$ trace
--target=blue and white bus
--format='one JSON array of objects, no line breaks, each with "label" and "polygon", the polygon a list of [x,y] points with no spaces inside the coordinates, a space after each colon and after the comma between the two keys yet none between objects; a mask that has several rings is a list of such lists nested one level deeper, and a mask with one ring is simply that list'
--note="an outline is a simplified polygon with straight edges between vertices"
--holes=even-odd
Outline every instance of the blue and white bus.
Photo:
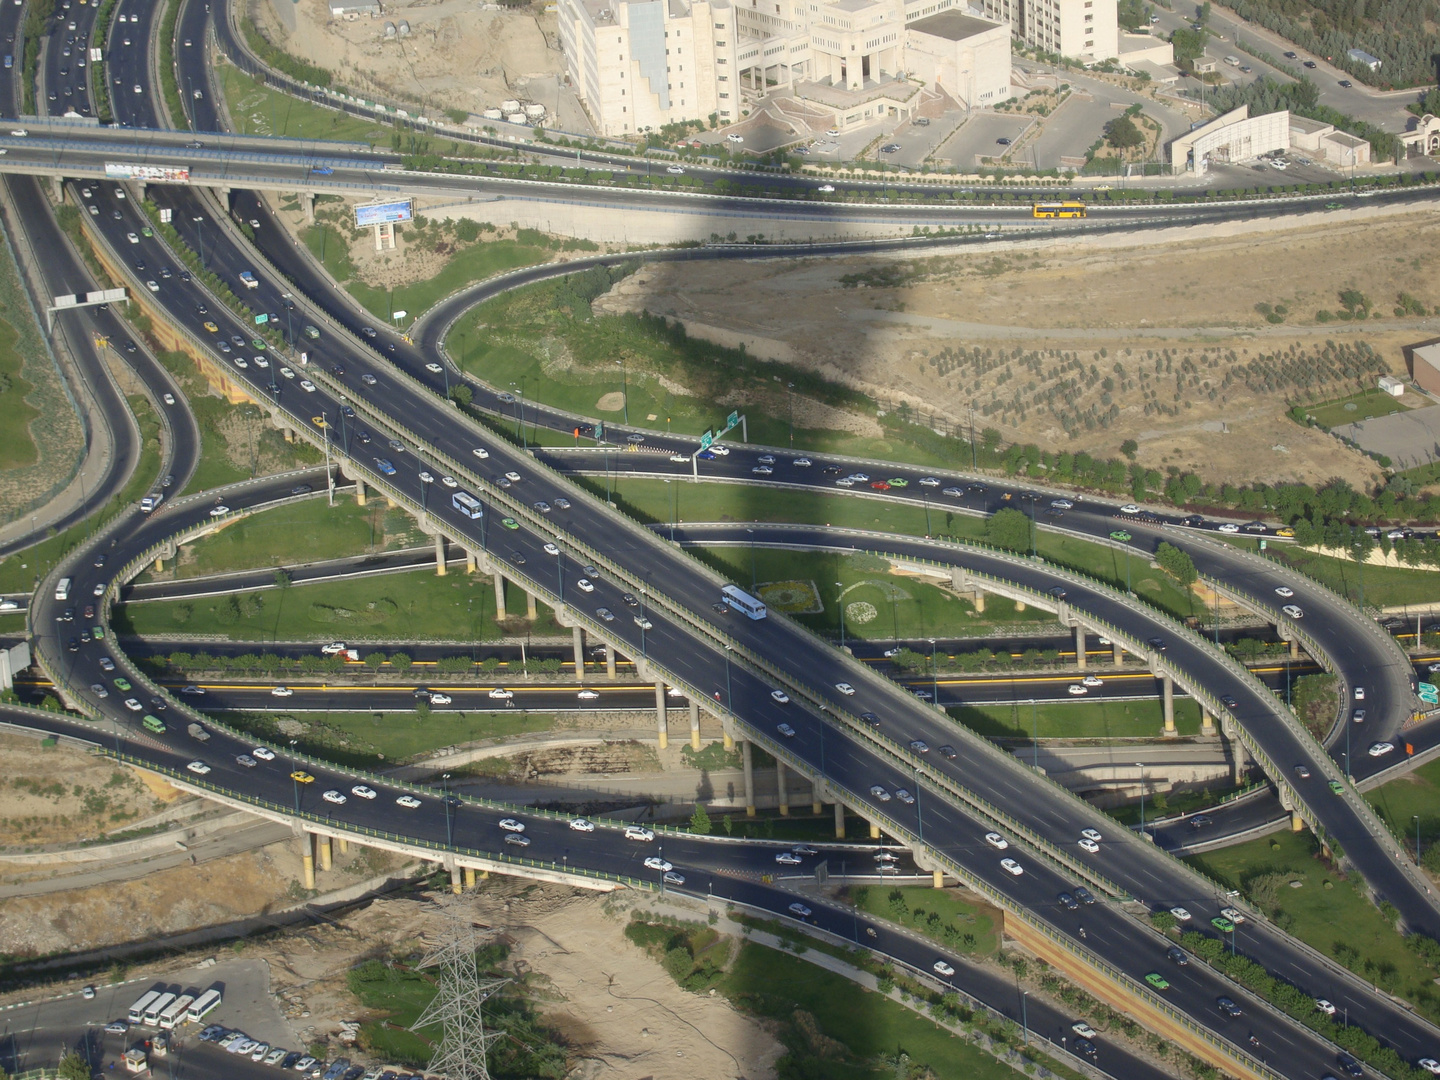
[{"label": "blue and white bus", "polygon": [[722,600],[730,607],[743,613],[753,620],[765,619],[767,613],[764,603],[741,590],[733,585],[727,585],[722,590]]},{"label": "blue and white bus", "polygon": [[200,995],[189,1007],[187,1019],[191,1022],[198,1022],[222,1003],[222,995],[220,990],[212,988]]},{"label": "blue and white bus", "polygon": [[477,519],[483,517],[483,512],[481,504],[475,496],[465,490],[458,490],[452,494],[452,506],[458,511],[464,514],[471,519]]}]

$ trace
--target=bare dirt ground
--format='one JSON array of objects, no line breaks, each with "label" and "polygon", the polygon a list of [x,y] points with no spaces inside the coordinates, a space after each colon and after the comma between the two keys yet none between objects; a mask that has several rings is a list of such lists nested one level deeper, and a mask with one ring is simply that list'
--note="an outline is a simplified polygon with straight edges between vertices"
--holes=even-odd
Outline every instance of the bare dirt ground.
[{"label": "bare dirt ground", "polygon": [[[1345,479],[1367,485],[1378,475],[1372,463],[1319,431],[1302,429],[1283,417],[1290,404],[1336,397],[1373,384],[1373,370],[1406,371],[1401,347],[1434,337],[1437,320],[1391,317],[1400,293],[1409,293],[1433,312],[1439,303],[1440,217],[1427,213],[1327,222],[1323,227],[1234,229],[1219,237],[1178,229],[1175,242],[1133,248],[1027,243],[962,256],[750,264],[682,263],[653,265],[597,302],[597,311],[648,311],[680,319],[694,335],[730,344],[742,339],[752,353],[799,364],[856,387],[887,409],[906,408],[922,419],[966,424],[974,407],[976,425],[998,427],[1007,441],[1035,442],[1045,448],[1115,456],[1123,439],[1136,438],[1146,467],[1194,469],[1210,480],[1233,482]],[[1361,290],[1382,317],[1365,323],[1315,321],[1317,310],[1336,311],[1343,289]],[[1285,321],[1271,325],[1256,308],[1261,303],[1286,307]],[[1351,353],[1350,369],[1334,358]]]},{"label": "bare dirt ground", "polygon": [[64,746],[43,747],[37,740],[16,736],[0,736],[0,848],[11,851],[34,850],[49,844],[72,843],[124,828],[127,823],[163,806],[168,799],[149,789],[136,772],[84,751]]},{"label": "bare dirt ground", "polygon": [[[272,41],[292,54],[323,64],[348,91],[359,95],[411,101],[437,109],[461,108],[478,113],[509,98],[528,99],[531,80],[553,84],[566,65],[559,49],[555,14],[542,14],[539,7],[517,11],[484,11],[479,4],[457,0],[385,2],[382,17],[359,16],[349,19],[332,17],[328,0],[303,0],[295,6],[295,31],[285,29],[267,2],[252,4],[251,11]],[[385,38],[385,23],[398,24],[403,18],[412,28],[408,37]]]}]

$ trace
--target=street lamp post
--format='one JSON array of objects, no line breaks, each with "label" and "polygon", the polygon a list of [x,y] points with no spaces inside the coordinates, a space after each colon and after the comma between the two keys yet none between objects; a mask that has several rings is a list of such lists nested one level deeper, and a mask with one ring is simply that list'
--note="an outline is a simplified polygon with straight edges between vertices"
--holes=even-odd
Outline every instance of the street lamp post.
[{"label": "street lamp post", "polygon": [[678,484],[672,484],[671,479],[666,478],[664,482],[672,491],[672,519],[670,533],[670,539],[673,545],[675,539],[675,533],[678,517]]},{"label": "street lamp post", "polygon": [[752,596],[755,592],[757,587],[757,581],[754,540],[754,529],[747,526],[745,530],[748,537],[750,550],[752,574]]},{"label": "street lamp post", "polygon": [[729,645],[725,645],[724,649],[725,653],[726,675],[726,707],[733,715],[732,698],[731,675],[730,655],[733,647]]},{"label": "street lamp post", "polygon": [[447,847],[453,847],[453,835],[451,815],[451,809],[448,791],[448,780],[451,774],[447,773],[442,773],[442,782],[444,794],[443,801],[445,809],[445,817],[447,832]]},{"label": "street lamp post", "polygon": [[625,363],[625,359],[623,355],[616,362],[622,369],[622,401],[624,421],[627,426],[629,425],[628,408],[628,374]]},{"label": "street lamp post", "polygon": [[940,703],[938,697],[938,670],[936,660],[936,638],[928,638],[931,649],[932,691],[932,703],[938,708]]},{"label": "street lamp post", "polygon": [[793,424],[793,395],[794,383],[790,381],[787,385],[788,419],[789,421],[789,445],[793,448],[794,443]]},{"label": "street lamp post", "polygon": [[[298,769],[292,769],[291,775],[294,794],[296,813],[299,814],[300,810],[300,805],[298,781],[295,775]],[[292,738],[289,742],[291,750],[292,758],[298,741]]]},{"label": "street lamp post", "polygon": [[837,604],[839,612],[840,632],[840,646],[843,652],[845,648],[845,618],[843,594],[844,590],[842,582],[836,582],[837,592]]},{"label": "street lamp post", "polygon": [[1416,827],[1416,862],[1419,863],[1421,855],[1421,846],[1420,819],[1418,815],[1412,815],[1415,821]]},{"label": "street lamp post", "polygon": [[1144,820],[1144,807],[1145,783],[1144,766],[1142,762],[1137,762],[1136,766],[1140,774],[1140,833],[1143,838],[1145,833]]},{"label": "street lamp post", "polygon": [[325,411],[321,411],[322,429],[326,459],[328,504],[333,507],[334,490],[335,486],[329,451],[328,424]]},{"label": "street lamp post", "polygon": [[1021,1001],[1022,1007],[1022,1024],[1023,1040],[1025,1045],[1029,1046],[1028,1025],[1028,1011],[1027,1007],[1028,991],[1022,991]]}]

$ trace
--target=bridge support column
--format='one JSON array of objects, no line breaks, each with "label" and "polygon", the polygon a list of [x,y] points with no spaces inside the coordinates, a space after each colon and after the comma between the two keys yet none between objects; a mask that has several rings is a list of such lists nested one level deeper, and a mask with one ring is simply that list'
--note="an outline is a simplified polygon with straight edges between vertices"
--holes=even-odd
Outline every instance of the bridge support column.
[{"label": "bridge support column", "polygon": [[944,889],[944,878],[943,871],[939,869],[932,870],[933,878],[933,889]]},{"label": "bridge support column", "polygon": [[1164,737],[1175,737],[1177,733],[1174,718],[1173,680],[1170,673],[1162,673],[1162,698],[1164,721]]},{"label": "bridge support column", "polygon": [[367,489],[363,479],[357,477],[355,481],[355,491],[356,505],[362,507],[366,505],[367,497]]},{"label": "bridge support column", "polygon": [[580,625],[576,624],[572,629],[572,635],[574,670],[576,682],[583,682],[585,677],[584,640],[584,631]]},{"label": "bridge support column", "polygon": [[732,751],[735,747],[735,740],[731,732],[727,729],[722,728],[722,748],[727,752]]},{"label": "bridge support column", "polygon": [[1117,643],[1113,644],[1113,663],[1116,668],[1123,666],[1124,658],[1124,649]]},{"label": "bridge support column", "polygon": [[1076,665],[1079,670],[1085,670],[1087,665],[1086,642],[1086,635],[1084,626],[1078,623],[1074,626]]},{"label": "bridge support column", "polygon": [[303,871],[303,885],[306,890],[313,892],[316,888],[314,849],[314,835],[308,832],[301,832],[300,836]]},{"label": "bridge support column", "polygon": [[437,533],[434,538],[436,565],[436,576],[445,576],[447,572],[446,558],[445,537],[441,534]]},{"label": "bridge support column", "polygon": [[538,615],[537,608],[537,599],[534,593],[526,591],[527,613],[527,619],[532,622],[536,620]]},{"label": "bridge support column", "polygon": [[474,552],[466,549],[466,574],[475,574],[478,569],[478,564],[476,556]]},{"label": "bridge support column", "polygon": [[744,779],[746,816],[751,817],[756,816],[752,754],[752,748],[749,740],[742,740],[741,745]]},{"label": "bridge support column", "polygon": [[877,840],[881,839],[881,830],[879,825],[874,822],[869,822],[869,835],[872,840]]},{"label": "bridge support column", "polygon": [[790,810],[786,774],[786,766],[777,759],[776,766],[777,800],[780,816],[789,816]]},{"label": "bridge support column", "polygon": [[698,752],[701,748],[700,715],[698,703],[692,701],[689,706],[690,718],[690,745],[692,750]]},{"label": "bridge support column", "polygon": [[505,582],[503,576],[498,570],[492,574],[495,599],[496,617],[497,621],[504,621],[507,617],[505,598]]},{"label": "bridge support column", "polygon": [[315,192],[306,192],[301,194],[300,198],[306,214],[306,223],[313,225],[315,221],[315,216],[314,212],[315,204]]},{"label": "bridge support column", "polygon": [[319,868],[324,871],[332,870],[333,864],[332,845],[329,836],[317,835],[316,839],[319,855]]},{"label": "bridge support column", "polygon": [[1289,645],[1289,659],[1294,660],[1299,659],[1300,654],[1300,650],[1297,638],[1291,638],[1288,643]]},{"label": "bridge support column", "polygon": [[1304,831],[1306,824],[1304,820],[1298,811],[1292,809],[1291,814],[1291,828],[1293,832],[1300,832]]},{"label": "bridge support column", "polygon": [[1026,605],[1024,601],[1016,600],[1014,603],[1016,612],[1022,612],[1026,610]]},{"label": "bridge support column", "polygon": [[1202,736],[1213,737],[1216,733],[1216,729],[1213,716],[1206,710],[1202,708],[1202,727],[1201,732]]},{"label": "bridge support column", "polygon": [[463,871],[463,883],[465,888],[474,888],[476,884],[476,872],[474,868],[466,867]]},{"label": "bridge support column", "polygon": [[845,809],[843,803],[836,801],[834,805],[835,836],[837,840],[844,840],[846,831],[845,816]]},{"label": "bridge support column", "polygon": [[337,839],[339,851],[340,855],[345,855],[349,853],[349,843],[348,839],[342,837]]},{"label": "bridge support column", "polygon": [[[1240,784],[1247,768],[1248,760],[1245,748],[1238,736],[1235,723],[1228,715],[1221,715],[1221,733],[1229,743],[1232,763],[1232,783],[1236,785]],[[1284,790],[1282,786],[1282,799]]]},{"label": "bridge support column", "polygon": [[610,645],[606,645],[605,649],[606,665],[606,677],[612,681],[617,678],[616,665],[616,653],[614,647]]},{"label": "bridge support column", "polygon": [[451,884],[451,890],[452,894],[458,895],[462,893],[463,889],[462,869],[452,863],[449,869]]},{"label": "bridge support column", "polygon": [[[656,680],[655,688],[656,713],[659,749],[663,750],[668,747],[667,707],[665,683],[661,680]],[[749,784],[747,779],[747,794],[749,789]]]}]

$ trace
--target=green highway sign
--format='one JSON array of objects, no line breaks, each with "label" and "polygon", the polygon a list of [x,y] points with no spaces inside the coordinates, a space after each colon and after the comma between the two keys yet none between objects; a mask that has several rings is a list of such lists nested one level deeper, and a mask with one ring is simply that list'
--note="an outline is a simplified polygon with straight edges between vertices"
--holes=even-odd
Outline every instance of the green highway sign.
[{"label": "green highway sign", "polygon": [[707,449],[712,445],[714,438],[713,432],[707,429],[702,435],[700,441],[700,448],[702,451]]}]

